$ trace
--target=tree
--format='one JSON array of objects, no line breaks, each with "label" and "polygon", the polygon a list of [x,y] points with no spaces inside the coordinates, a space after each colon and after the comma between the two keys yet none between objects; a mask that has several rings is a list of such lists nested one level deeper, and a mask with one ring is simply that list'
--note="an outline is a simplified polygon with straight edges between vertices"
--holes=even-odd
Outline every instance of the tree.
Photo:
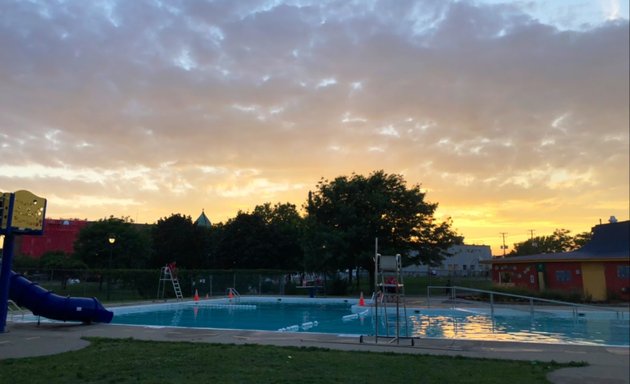
[{"label": "tree", "polygon": [[217,242],[212,255],[215,265],[221,268],[255,268],[295,270],[301,268],[303,261],[303,252],[301,244],[302,219],[298,213],[295,205],[288,203],[277,203],[272,206],[269,202],[255,207],[251,213],[239,211],[236,217],[230,220],[213,233],[213,239]]},{"label": "tree", "polygon": [[425,202],[425,194],[417,184],[408,188],[402,175],[390,175],[381,170],[374,172],[369,176],[356,175],[336,177],[333,181],[321,180],[315,192],[310,193],[306,207],[307,215],[306,221],[308,230],[307,251],[310,260],[318,260],[317,255],[322,255],[325,270],[365,268],[373,275],[375,238],[378,238],[379,253],[409,255],[414,251],[418,251],[416,258],[407,258],[406,262],[427,264],[439,262],[445,255],[445,249],[462,240],[451,228],[450,220],[438,223],[433,216],[438,204]]},{"label": "tree", "polygon": [[198,231],[190,216],[186,216],[178,213],[165,218],[160,218],[152,230],[152,235],[155,252],[152,262],[152,267],[160,267],[174,261],[180,266],[192,269],[195,268],[201,268],[205,259],[202,241],[202,235],[207,232]]},{"label": "tree", "polygon": [[535,254],[568,252],[573,251],[585,245],[591,239],[591,234],[586,232],[574,236],[570,236],[570,230],[564,229],[556,229],[552,235],[548,236],[541,236],[535,237],[523,242],[514,244],[514,249],[506,256],[518,256]]},{"label": "tree", "polygon": [[219,267],[229,269],[240,269],[271,268],[275,267],[272,254],[274,249],[270,241],[271,233],[262,217],[258,215],[239,211],[236,217],[229,220],[222,229],[222,231],[216,253],[217,262]]},{"label": "tree", "polygon": [[[152,249],[148,226],[134,224],[127,218],[115,218],[111,215],[109,218],[100,220],[89,224],[80,231],[74,246],[76,258],[83,261],[91,268],[110,268],[109,261],[111,256],[111,267],[116,269],[123,268],[146,268],[150,260]],[[115,236],[115,244],[110,244],[108,240],[111,234]]]},{"label": "tree", "polygon": [[262,218],[269,232],[269,237],[266,239],[270,244],[274,251],[268,256],[276,260],[272,263],[276,268],[290,270],[297,270],[302,268],[304,257],[304,253],[301,244],[303,221],[299,214],[295,205],[288,203],[277,203],[272,207],[270,203],[256,206],[252,213]]}]

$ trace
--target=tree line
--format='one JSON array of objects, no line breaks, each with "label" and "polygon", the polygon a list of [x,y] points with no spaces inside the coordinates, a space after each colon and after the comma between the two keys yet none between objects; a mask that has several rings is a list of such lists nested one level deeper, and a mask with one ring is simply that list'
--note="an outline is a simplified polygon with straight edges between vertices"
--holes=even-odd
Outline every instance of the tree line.
[{"label": "tree line", "polygon": [[519,256],[536,254],[555,253],[570,252],[578,249],[585,245],[591,238],[591,233],[587,232],[580,233],[572,236],[570,230],[564,229],[556,229],[551,235],[545,236],[540,236],[532,237],[526,241],[514,244],[514,249],[505,256],[509,257],[514,256]]},{"label": "tree line", "polygon": [[[264,203],[249,211],[239,211],[233,219],[207,227],[195,225],[191,216],[175,213],[159,219],[155,224],[136,224],[129,218],[108,217],[91,223],[80,231],[71,256],[53,252],[43,256],[39,263],[47,267],[60,268],[65,266],[93,268],[138,269],[157,268],[174,261],[183,269],[272,269],[298,271],[325,272],[363,268],[372,271],[376,237],[380,254],[403,254],[406,263],[437,265],[447,255],[446,251],[451,245],[463,243],[463,238],[453,230],[450,218],[440,221],[434,218],[438,203],[429,202],[419,184],[408,186],[402,175],[385,173],[381,169],[366,176],[355,174],[337,177],[331,180],[321,179],[300,208],[290,203]],[[109,244],[108,237],[115,235],[115,243]]]}]

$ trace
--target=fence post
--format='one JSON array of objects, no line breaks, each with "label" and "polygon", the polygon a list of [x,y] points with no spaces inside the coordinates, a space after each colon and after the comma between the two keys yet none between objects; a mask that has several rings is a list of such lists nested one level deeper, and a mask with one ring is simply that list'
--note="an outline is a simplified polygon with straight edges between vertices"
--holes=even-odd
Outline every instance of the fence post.
[{"label": "fence post", "polygon": [[491,317],[494,318],[494,293],[490,293],[490,297],[491,311]]}]

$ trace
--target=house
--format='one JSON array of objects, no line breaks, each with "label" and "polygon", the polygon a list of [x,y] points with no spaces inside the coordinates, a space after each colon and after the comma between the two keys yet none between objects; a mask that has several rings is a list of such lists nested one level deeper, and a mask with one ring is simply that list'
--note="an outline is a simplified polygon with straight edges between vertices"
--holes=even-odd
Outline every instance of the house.
[{"label": "house", "polygon": [[491,259],[491,250],[490,246],[484,245],[453,245],[446,251],[450,256],[446,257],[439,266],[429,267],[425,265],[412,265],[403,268],[403,272],[408,275],[417,275],[426,276],[430,269],[434,275],[441,276],[476,276],[485,275],[489,269],[488,264],[483,264],[482,261]]},{"label": "house", "polygon": [[593,227],[591,240],[581,248],[575,251],[562,253],[543,254],[498,258],[491,259],[493,284],[523,288],[532,291],[553,290],[579,294],[594,301],[603,301],[611,299],[630,301],[630,221],[604,223]]}]

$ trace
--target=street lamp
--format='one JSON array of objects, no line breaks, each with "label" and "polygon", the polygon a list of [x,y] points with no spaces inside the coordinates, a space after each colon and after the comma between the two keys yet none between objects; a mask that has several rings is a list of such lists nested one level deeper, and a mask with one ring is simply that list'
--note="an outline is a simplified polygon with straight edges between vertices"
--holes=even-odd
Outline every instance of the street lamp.
[{"label": "street lamp", "polygon": [[109,261],[108,266],[108,271],[107,292],[107,299],[109,302],[110,298],[110,288],[112,263],[113,247],[116,240],[116,239],[115,235],[110,233],[108,236],[108,241],[110,245]]}]

